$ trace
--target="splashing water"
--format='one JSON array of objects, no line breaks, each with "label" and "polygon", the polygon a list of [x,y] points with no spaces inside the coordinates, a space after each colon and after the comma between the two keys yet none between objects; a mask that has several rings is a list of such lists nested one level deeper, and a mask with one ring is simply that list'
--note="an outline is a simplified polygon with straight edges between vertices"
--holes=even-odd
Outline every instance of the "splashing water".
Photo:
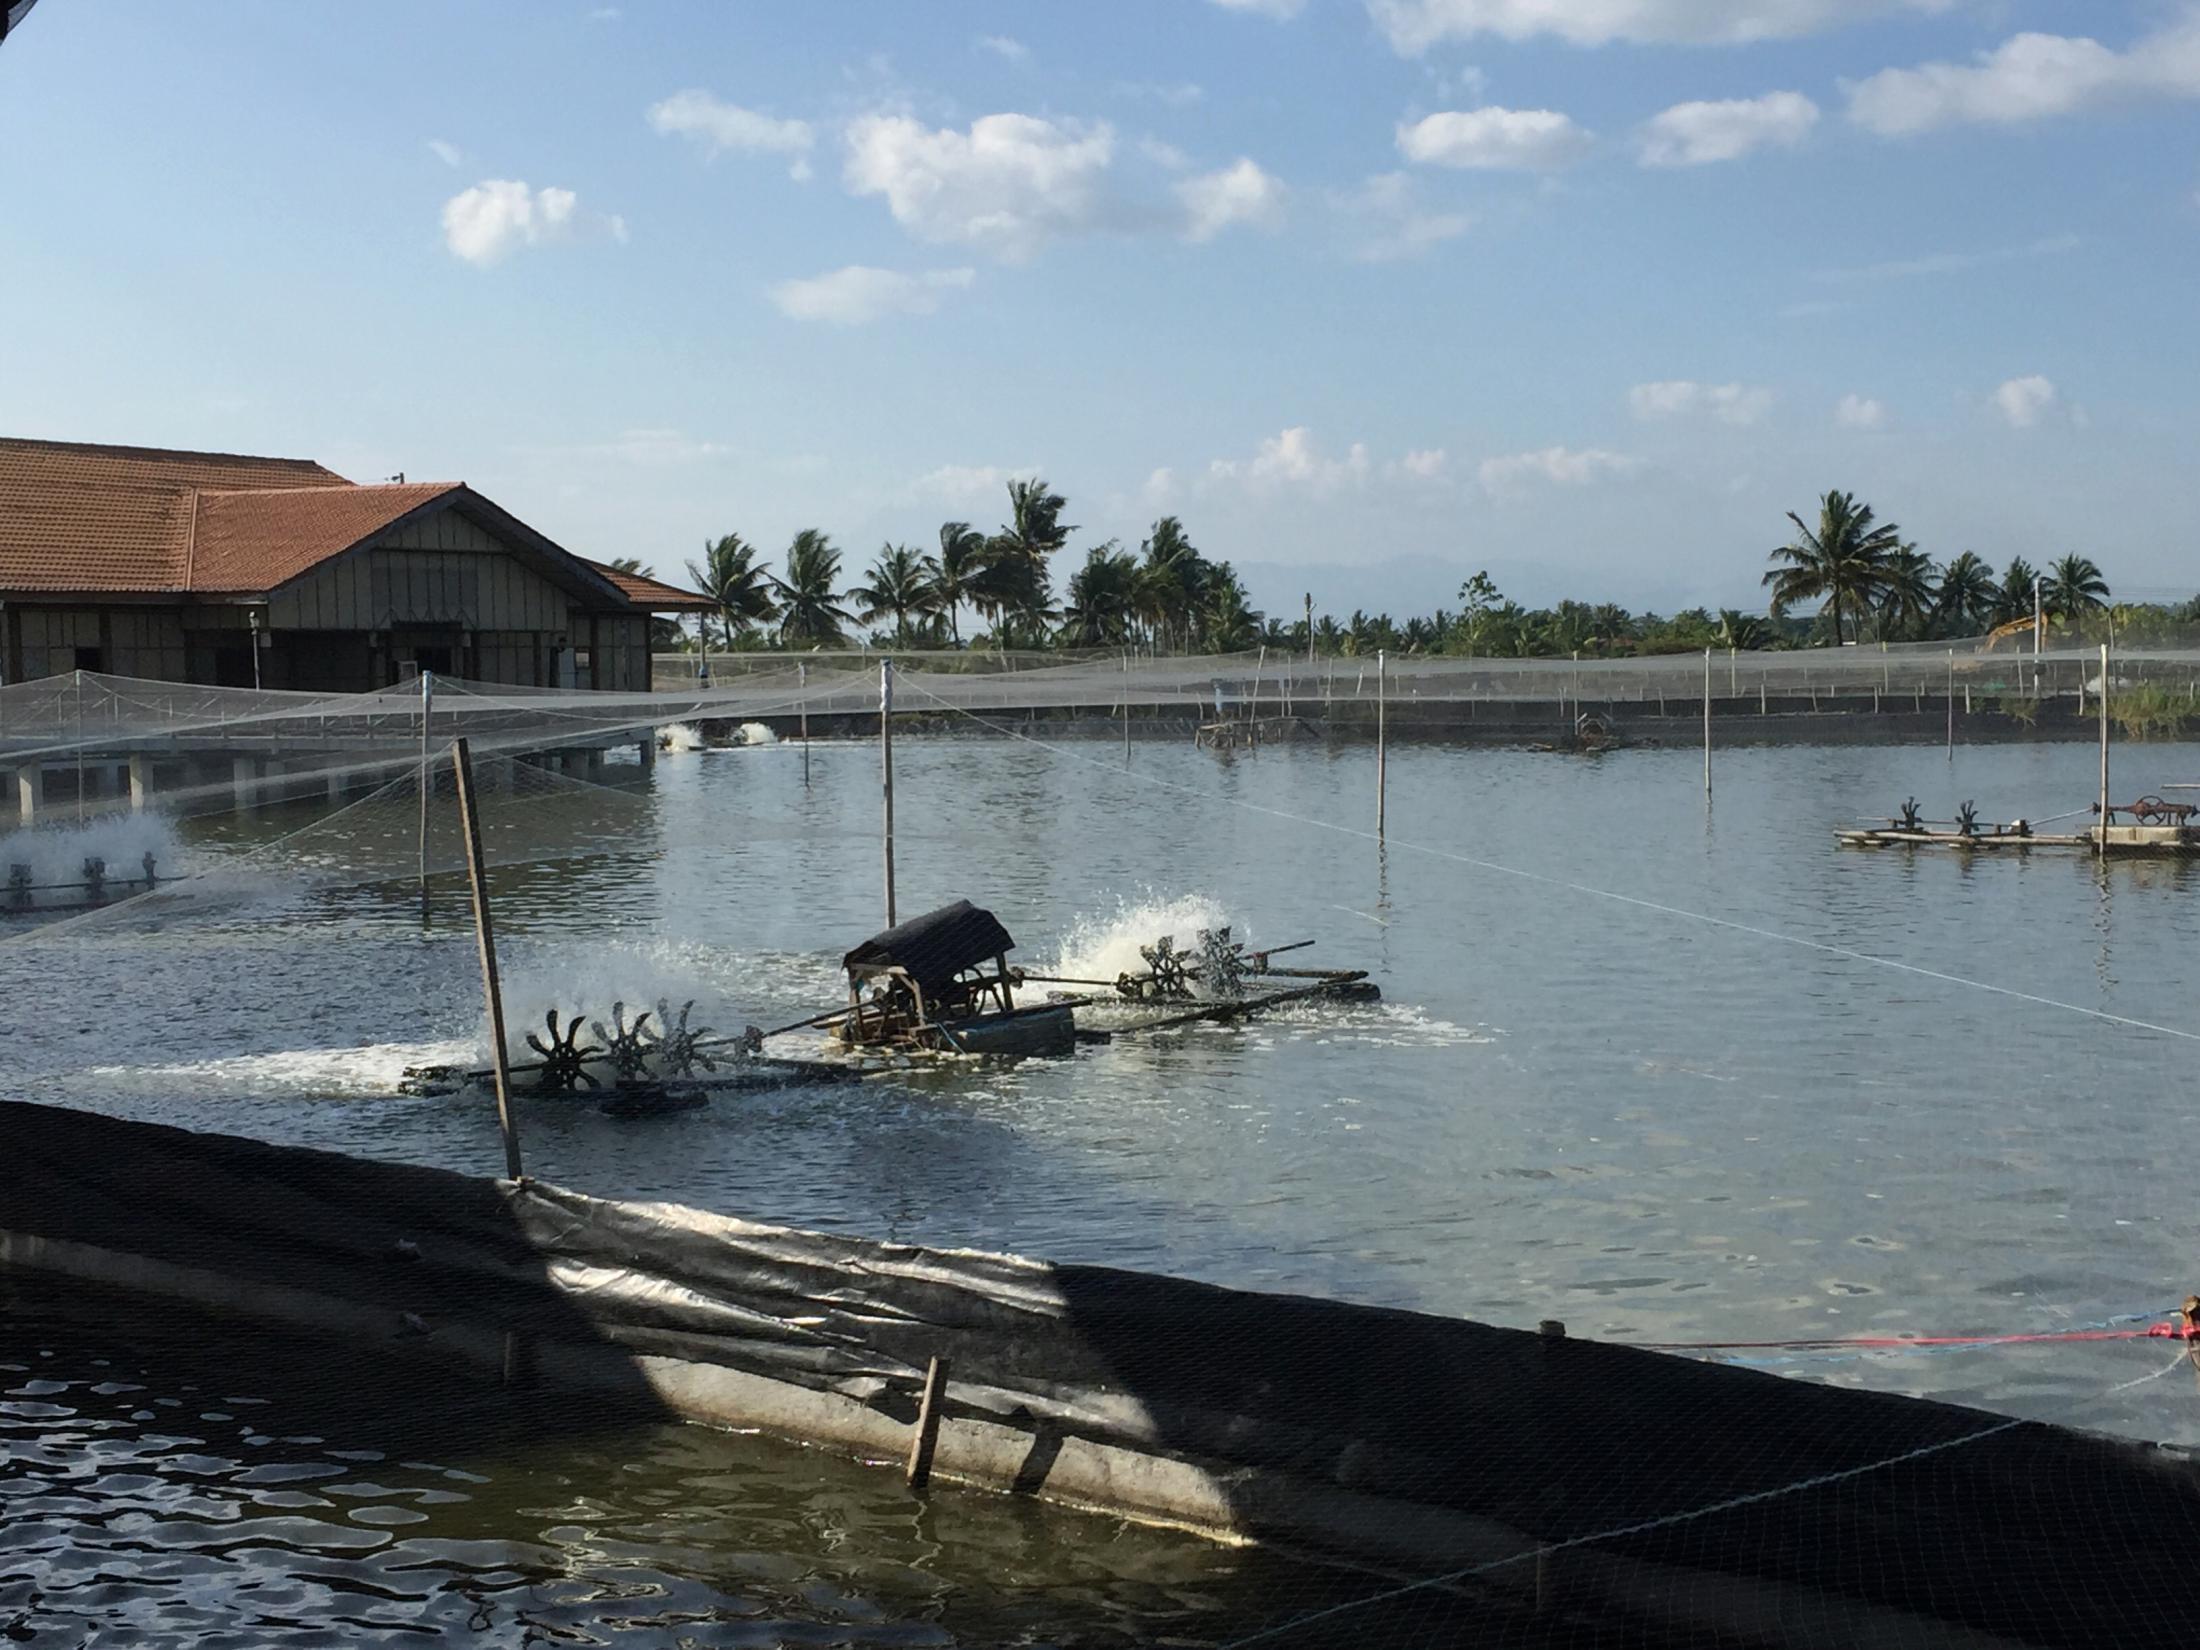
[{"label": "splashing water", "polygon": [[681,753],[699,751],[707,748],[707,742],[699,729],[687,723],[671,723],[660,730],[660,742],[664,749],[670,752]]},{"label": "splashing water", "polygon": [[[1116,911],[1082,915],[1073,921],[1062,940],[1057,955],[1042,971],[1077,978],[1113,981],[1118,975],[1143,973],[1148,967],[1139,950],[1166,935],[1173,939],[1179,951],[1195,950],[1201,930],[1213,930],[1231,923],[1230,914],[1217,900],[1203,895],[1161,896],[1149,893],[1119,899]],[[1233,929],[1233,939],[1246,937]]]},{"label": "splashing water", "polygon": [[[695,948],[651,944],[642,946],[590,946],[578,949],[563,946],[505,967],[502,972],[508,1055],[517,1062],[536,1058],[525,1042],[527,1032],[543,1033],[546,1011],[556,1009],[561,1025],[576,1012],[588,1021],[612,1022],[614,1003],[623,1003],[628,1024],[645,1009],[655,1027],[659,1000],[665,1001],[676,1018],[684,1002],[695,1000],[690,1027],[707,1026],[720,1035],[738,1034],[746,1020],[719,980],[712,979],[714,958]],[[486,1064],[490,1046],[485,1009],[476,1025],[476,1055]]]},{"label": "splashing water", "polygon": [[768,725],[758,722],[745,722],[739,725],[740,742],[750,746],[768,746],[780,743],[779,737]]},{"label": "splashing water", "polygon": [[44,825],[0,834],[0,889],[17,866],[26,867],[31,885],[51,891],[32,895],[32,906],[74,905],[84,900],[85,862],[93,857],[105,861],[106,897],[113,899],[131,891],[124,883],[143,881],[145,858],[150,854],[162,879],[183,875],[183,850],[168,820],[158,814],[110,815],[78,823]]}]

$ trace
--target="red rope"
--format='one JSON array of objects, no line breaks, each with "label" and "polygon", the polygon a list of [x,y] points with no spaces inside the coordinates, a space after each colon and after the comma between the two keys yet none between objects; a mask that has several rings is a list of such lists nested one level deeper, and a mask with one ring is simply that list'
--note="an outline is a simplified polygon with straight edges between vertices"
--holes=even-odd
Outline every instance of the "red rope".
[{"label": "red rope", "polygon": [[2200,1327],[2174,1323],[2162,1323],[2140,1328],[2018,1334],[1932,1337],[1912,1336],[1851,1337],[1738,1342],[1634,1343],[1650,1350],[1675,1351],[1780,1350],[1836,1348],[1883,1349],[1928,1346],[1978,1346],[2143,1339],[2170,1339],[2200,1341]]}]

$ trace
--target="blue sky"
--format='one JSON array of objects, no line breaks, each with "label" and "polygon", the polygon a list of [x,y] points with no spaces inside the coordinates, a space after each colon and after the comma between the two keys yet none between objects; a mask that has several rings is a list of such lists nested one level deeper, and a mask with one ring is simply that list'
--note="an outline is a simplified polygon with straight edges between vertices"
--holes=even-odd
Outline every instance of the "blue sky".
[{"label": "blue sky", "polygon": [[0,433],[317,456],[355,478],[464,479],[581,553],[637,556],[668,574],[727,529],[777,550],[799,526],[824,526],[859,563],[887,539],[932,544],[941,519],[1000,520],[1006,476],[1040,470],[1070,497],[1081,547],[1178,513],[1202,548],[1245,569],[1258,605],[1427,609],[1480,566],[1531,603],[1572,595],[1649,606],[1756,604],[1765,552],[1828,486],[1860,491],[1935,556],[2092,553],[2123,595],[2200,590],[2191,504],[2200,193],[2200,7],[2136,0],[1115,0],[1107,5],[224,0],[44,0],[0,52]]}]

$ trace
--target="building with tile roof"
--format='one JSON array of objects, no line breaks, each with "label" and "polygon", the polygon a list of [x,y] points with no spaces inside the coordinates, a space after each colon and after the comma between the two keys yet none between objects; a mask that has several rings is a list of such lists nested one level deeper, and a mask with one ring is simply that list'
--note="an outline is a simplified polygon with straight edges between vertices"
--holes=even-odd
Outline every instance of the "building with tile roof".
[{"label": "building with tile roof", "polygon": [[651,615],[709,610],[707,598],[572,554],[461,482],[357,484],[310,460],[0,438],[0,681],[16,682],[77,670],[215,685],[363,692],[425,670],[506,685],[649,688]]}]

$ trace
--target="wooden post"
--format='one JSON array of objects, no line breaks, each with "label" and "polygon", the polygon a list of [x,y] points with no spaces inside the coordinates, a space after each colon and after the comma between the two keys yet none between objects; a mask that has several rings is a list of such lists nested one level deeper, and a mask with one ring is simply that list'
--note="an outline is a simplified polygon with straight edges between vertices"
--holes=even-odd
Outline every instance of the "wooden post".
[{"label": "wooden post", "polygon": [[888,658],[881,661],[880,690],[880,729],[883,799],[883,838],[886,926],[890,928],[896,925],[896,902],[894,848],[894,793],[891,730],[893,662]]},{"label": "wooden post", "polygon": [[1950,647],[1948,654],[1947,759],[1952,763],[1955,726],[1955,651]]},{"label": "wooden post", "polygon": [[1704,789],[1707,797],[1711,796],[1713,781],[1712,770],[1711,737],[1712,707],[1711,703],[1713,650],[1707,646],[1704,654],[1703,703],[1702,708],[1703,722]]},{"label": "wooden post", "polygon": [[798,687],[800,695],[800,737],[802,749],[804,784],[806,790],[810,788],[811,782],[810,755],[807,704],[807,671],[806,662],[798,662]]},{"label": "wooden post", "polygon": [[935,1356],[930,1358],[921,1397],[919,1413],[907,1463],[907,1482],[911,1488],[922,1489],[928,1484],[941,1418],[949,1364],[945,1359]]},{"label": "wooden post", "polygon": [[453,759],[477,933],[477,943],[489,1016],[498,1116],[505,1152],[508,1179],[524,1179],[518,1134],[510,1098],[509,1070],[500,985],[468,743],[462,736],[453,743]]},{"label": "wooden post", "polygon": [[2097,696],[2099,705],[2099,787],[2100,835],[2098,839],[2098,854],[2105,859],[2108,840],[2109,808],[2109,645],[2104,642],[2100,646],[2101,680]]},{"label": "wooden post", "polygon": [[1130,650],[1126,647],[1123,658],[1124,681],[1122,711],[1124,756],[1127,768],[1131,762],[1131,713],[1130,706],[1131,684],[1131,661]]},{"label": "wooden post", "polygon": [[1377,678],[1378,736],[1377,767],[1377,833],[1379,841],[1384,835],[1386,821],[1387,741],[1386,710],[1387,706],[1386,652],[1379,649]]},{"label": "wooden post", "polygon": [[424,670],[421,674],[421,707],[420,758],[418,774],[419,803],[418,812],[418,873],[422,923],[425,927],[430,918],[430,896],[428,859],[429,799],[432,782],[429,748],[433,690],[433,673]]}]

